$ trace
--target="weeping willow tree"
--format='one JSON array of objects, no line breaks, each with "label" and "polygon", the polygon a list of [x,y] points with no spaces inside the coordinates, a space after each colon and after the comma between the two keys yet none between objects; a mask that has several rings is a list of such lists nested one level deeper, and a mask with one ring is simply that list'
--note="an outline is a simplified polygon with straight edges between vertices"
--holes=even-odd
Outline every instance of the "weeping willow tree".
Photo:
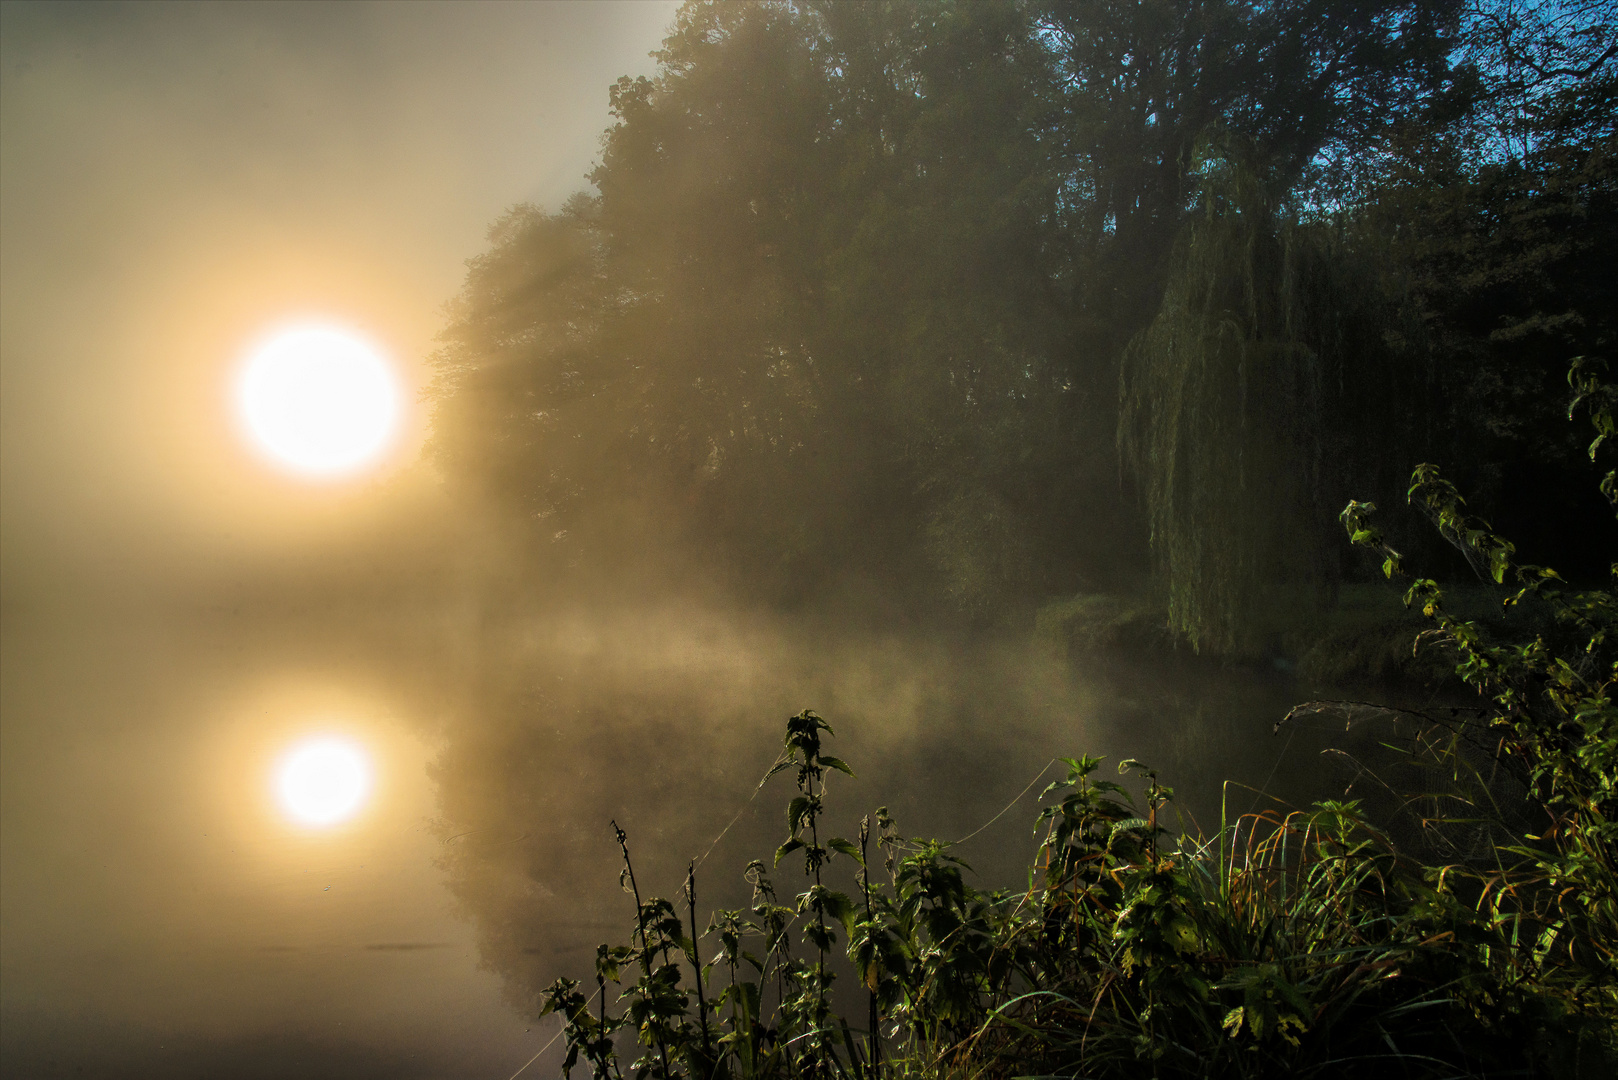
[{"label": "weeping willow tree", "polygon": [[1219,158],[1203,167],[1201,204],[1175,250],[1174,267],[1155,319],[1126,349],[1121,368],[1120,453],[1144,497],[1156,583],[1166,599],[1171,627],[1199,650],[1235,656],[1261,650],[1284,616],[1329,604],[1336,595],[1342,558],[1333,515],[1355,482],[1376,484],[1377,475],[1404,464],[1416,443],[1411,426],[1417,372],[1412,327],[1393,289],[1348,245],[1342,223],[1285,213],[1250,173]]}]

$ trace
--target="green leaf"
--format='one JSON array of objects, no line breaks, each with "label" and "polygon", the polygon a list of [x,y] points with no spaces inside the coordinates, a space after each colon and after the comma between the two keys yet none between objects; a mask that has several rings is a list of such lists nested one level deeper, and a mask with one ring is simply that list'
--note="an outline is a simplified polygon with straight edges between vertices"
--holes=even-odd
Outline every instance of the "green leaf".
[{"label": "green leaf", "polygon": [[837,891],[829,891],[826,896],[827,910],[846,926],[851,925],[856,914],[856,910],[852,900],[848,895]]},{"label": "green leaf", "polygon": [[787,811],[788,830],[796,834],[811,805],[809,797],[800,795],[790,801]]}]

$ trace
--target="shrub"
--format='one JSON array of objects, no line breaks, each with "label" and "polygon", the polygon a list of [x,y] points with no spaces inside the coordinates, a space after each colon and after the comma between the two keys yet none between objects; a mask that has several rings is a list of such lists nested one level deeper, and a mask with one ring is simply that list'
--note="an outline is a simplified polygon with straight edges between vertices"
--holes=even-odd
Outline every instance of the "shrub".
[{"label": "shrub", "polygon": [[[832,728],[811,710],[790,718],[776,771],[794,771],[797,784],[774,865],[802,859],[801,891],[783,896],[763,862],[749,864],[750,908],[715,912],[699,933],[693,867],[682,906],[639,894],[625,833],[616,831],[637,913],[630,943],[598,948],[593,992],[561,978],[546,991],[545,1010],[563,1015],[567,1072],[584,1060],[598,1080],[688,1080],[949,1075],[995,1077],[1609,1076],[1618,1068],[1618,823],[1618,712],[1610,698],[1618,675],[1618,601],[1613,587],[1573,590],[1551,569],[1516,562],[1514,547],[1475,516],[1434,466],[1419,467],[1409,496],[1493,583],[1514,582],[1505,609],[1533,602],[1554,612],[1551,628],[1513,639],[1450,613],[1435,580],[1415,578],[1405,597],[1430,622],[1417,647],[1440,639],[1457,652],[1457,673],[1482,696],[1479,708],[1422,715],[1406,751],[1434,784],[1401,794],[1426,839],[1419,847],[1395,843],[1359,801],[1322,802],[1307,811],[1274,810],[1223,821],[1216,836],[1173,835],[1163,822],[1174,792],[1140,761],[1119,764],[1141,784],[1141,798],[1098,774],[1100,759],[1080,756],[1042,795],[1033,859],[1024,889],[980,892],[945,843],[902,837],[884,808],[861,822],[855,840],[823,836],[827,778],[850,767],[823,749]],[[1598,428],[1592,458],[1613,431],[1618,392],[1581,361],[1570,378]],[[1354,543],[1377,550],[1390,577],[1403,573],[1402,559],[1371,525],[1372,505],[1352,502],[1341,515]],[[853,895],[829,888],[824,869],[838,857],[855,864]],[[1618,506],[1618,480],[1607,472],[1601,490]],[[853,976],[851,991],[835,992],[837,970]]]}]

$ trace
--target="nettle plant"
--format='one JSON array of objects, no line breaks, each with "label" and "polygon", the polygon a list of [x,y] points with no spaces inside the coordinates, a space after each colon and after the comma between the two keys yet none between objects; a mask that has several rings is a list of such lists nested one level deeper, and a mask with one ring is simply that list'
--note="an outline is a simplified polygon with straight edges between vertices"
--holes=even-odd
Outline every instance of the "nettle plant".
[{"label": "nettle plant", "polygon": [[[1471,719],[1445,722],[1449,741],[1433,744],[1439,755],[1469,771],[1462,742],[1488,747],[1488,760],[1518,777],[1541,818],[1538,828],[1498,847],[1496,867],[1473,873],[1480,885],[1475,908],[1490,925],[1509,928],[1513,944],[1530,943],[1509,953],[1527,975],[1552,984],[1572,1002],[1596,1010],[1618,1028],[1618,710],[1618,562],[1612,563],[1608,588],[1572,589],[1555,569],[1517,561],[1515,544],[1494,532],[1487,521],[1468,513],[1464,498],[1433,464],[1416,468],[1407,496],[1465,556],[1480,577],[1513,587],[1501,600],[1503,614],[1534,608],[1541,625],[1527,633],[1507,634],[1479,621],[1460,618],[1448,611],[1442,586],[1428,577],[1412,578],[1404,599],[1434,622],[1422,639],[1455,650],[1457,675],[1486,702]],[[1608,439],[1618,433],[1618,387],[1605,381],[1601,365],[1580,357],[1571,366],[1569,418],[1585,408],[1597,432],[1588,453],[1596,461]],[[1403,559],[1370,523],[1375,505],[1352,501],[1341,515],[1354,543],[1379,552],[1386,577],[1405,576]],[[1618,512],[1618,470],[1608,470],[1598,483],[1605,498]],[[1481,794],[1481,787],[1472,776],[1467,788]]]},{"label": "nettle plant", "polygon": [[[640,895],[625,833],[614,824],[636,913],[629,944],[598,947],[593,988],[560,978],[545,992],[544,1009],[564,1018],[565,1074],[585,1062],[596,1080],[733,1080],[957,1075],[976,1077],[1232,1077],[1612,1075],[1618,1060],[1618,880],[1614,871],[1618,800],[1618,601],[1612,588],[1573,590],[1551,569],[1516,562],[1514,547],[1475,516],[1434,466],[1419,467],[1409,497],[1495,583],[1515,582],[1503,608],[1548,611],[1531,634],[1454,617],[1437,582],[1415,578],[1406,594],[1434,623],[1422,642],[1455,649],[1457,674],[1483,697],[1480,707],[1413,715],[1423,726],[1404,748],[1443,780],[1434,790],[1401,792],[1402,809],[1431,839],[1422,849],[1396,843],[1358,800],[1224,818],[1212,839],[1167,827],[1174,792],[1140,761],[1121,762],[1140,795],[1098,775],[1099,757],[1064,758],[1068,774],[1044,790],[1025,887],[979,891],[947,843],[903,838],[884,808],[861,820],[854,840],[825,835],[827,779],[851,767],[823,749],[832,728],[812,710],[788,719],[782,755],[768,773],[795,772],[785,837],[771,865],[749,863],[750,907],[714,912],[699,933],[694,863],[681,905]],[[1592,457],[1615,431],[1618,392],[1583,361],[1573,366],[1574,408],[1587,407],[1598,429]],[[1355,501],[1342,514],[1353,542],[1379,551],[1388,577],[1404,573],[1402,559],[1371,525],[1372,505]],[[838,858],[853,863],[853,893],[830,888],[826,870]],[[801,858],[801,891],[779,890],[770,874]],[[1492,777],[1503,769],[1519,781],[1505,798]],[[1608,471],[1601,489],[1618,507],[1618,476]]]},{"label": "nettle plant", "polygon": [[[624,882],[636,894],[637,916],[630,945],[599,947],[593,993],[564,978],[547,990],[545,1008],[565,1018],[566,1072],[584,1061],[597,1078],[840,1077],[856,1080],[949,1073],[992,1075],[1194,1076],[1337,1075],[1347,1066],[1397,1059],[1414,1069],[1474,1052],[1489,1025],[1466,1012],[1491,986],[1488,967],[1452,950],[1457,925],[1494,942],[1500,929],[1460,918],[1453,888],[1424,884],[1422,867],[1402,858],[1352,803],[1324,803],[1309,812],[1247,814],[1210,841],[1173,835],[1163,823],[1173,793],[1138,761],[1122,764],[1145,785],[1141,807],[1121,784],[1097,777],[1098,758],[1066,759],[1068,774],[1048,787],[1029,879],[1022,890],[983,892],[966,882],[968,868],[939,841],[902,839],[884,809],[861,822],[856,841],[821,837],[826,773],[848,768],[820,751],[826,722],[808,711],[789,720],[787,765],[799,774],[779,861],[802,855],[802,891],[782,897],[763,862],[749,863],[750,908],[715,912],[699,935],[693,873],[688,874],[684,918],[668,900],[640,898],[625,843]],[[836,857],[853,860],[857,887],[851,896],[826,887],[824,869]],[[834,966],[851,977],[847,993],[833,995]],[[833,1005],[858,996],[865,1007],[842,1014]]]},{"label": "nettle plant", "polygon": [[[788,720],[783,754],[767,775],[795,770],[797,790],[787,809],[788,836],[775,853],[774,867],[796,855],[802,859],[804,890],[789,898],[779,896],[768,867],[755,859],[744,872],[753,894],[750,909],[715,911],[702,934],[696,932],[695,872],[687,872],[685,925],[669,900],[640,898],[624,832],[614,826],[624,857],[623,883],[636,897],[637,916],[631,945],[598,947],[594,995],[570,979],[559,979],[546,991],[544,1011],[563,1015],[567,1042],[564,1072],[584,1060],[598,1079],[623,1076],[618,1044],[632,1034],[640,1055],[626,1067],[636,1078],[808,1076],[873,1077],[933,1059],[941,1047],[958,1045],[982,1023],[993,945],[1004,929],[990,918],[1004,896],[983,896],[965,884],[961,863],[939,842],[901,839],[885,808],[876,810],[875,853],[870,817],[861,820],[856,841],[821,835],[828,772],[853,773],[847,763],[823,751],[822,737],[832,732],[825,720],[808,709]],[[868,1006],[855,1023],[833,1011],[834,963],[842,954]],[[838,855],[856,863],[856,895],[829,888],[823,870]],[[872,880],[873,861],[885,869],[887,881]],[[709,937],[716,942],[705,960],[700,943]]]}]

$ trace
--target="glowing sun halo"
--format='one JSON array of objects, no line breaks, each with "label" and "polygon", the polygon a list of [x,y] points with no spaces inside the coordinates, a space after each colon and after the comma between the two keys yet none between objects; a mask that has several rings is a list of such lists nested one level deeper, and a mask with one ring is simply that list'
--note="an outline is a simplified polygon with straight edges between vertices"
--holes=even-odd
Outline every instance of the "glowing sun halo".
[{"label": "glowing sun halo", "polygon": [[252,445],[279,467],[308,479],[334,479],[355,473],[377,463],[396,437],[401,411],[401,393],[394,370],[378,348],[354,332],[333,325],[305,324],[282,329],[252,348],[241,366],[235,388],[235,406],[244,431]]},{"label": "glowing sun halo", "polygon": [[371,789],[371,764],[366,754],[359,746],[345,739],[327,736],[308,739],[295,746],[281,760],[274,776],[274,788],[282,809],[289,818],[302,825],[320,827],[335,825],[350,818],[361,809]]}]

